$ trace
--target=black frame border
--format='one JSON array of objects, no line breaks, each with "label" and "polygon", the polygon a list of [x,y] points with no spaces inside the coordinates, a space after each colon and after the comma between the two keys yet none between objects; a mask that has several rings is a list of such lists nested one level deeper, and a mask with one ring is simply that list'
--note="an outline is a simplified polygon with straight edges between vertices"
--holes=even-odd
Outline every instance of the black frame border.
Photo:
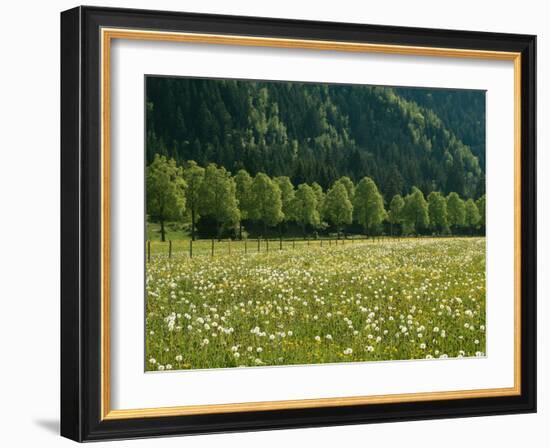
[{"label": "black frame border", "polygon": [[[309,21],[81,6],[61,13],[61,421],[61,435],[79,442],[97,440],[324,426],[536,412],[536,272],[537,268],[536,241],[536,36],[526,35]],[[521,53],[521,367],[521,395],[497,397],[267,411],[111,420],[101,420],[101,176],[100,143],[101,72],[100,31],[101,27],[302,39],[515,52]]]}]

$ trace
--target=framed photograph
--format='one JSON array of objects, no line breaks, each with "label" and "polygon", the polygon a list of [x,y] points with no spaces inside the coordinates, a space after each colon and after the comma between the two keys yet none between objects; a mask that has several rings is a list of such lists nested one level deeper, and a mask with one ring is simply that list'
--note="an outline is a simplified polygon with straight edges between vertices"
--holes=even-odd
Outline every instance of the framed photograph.
[{"label": "framed photograph", "polygon": [[88,7],[79,7],[61,13],[61,221],[62,227],[61,434],[77,441],[536,412],[536,353],[535,36]]}]

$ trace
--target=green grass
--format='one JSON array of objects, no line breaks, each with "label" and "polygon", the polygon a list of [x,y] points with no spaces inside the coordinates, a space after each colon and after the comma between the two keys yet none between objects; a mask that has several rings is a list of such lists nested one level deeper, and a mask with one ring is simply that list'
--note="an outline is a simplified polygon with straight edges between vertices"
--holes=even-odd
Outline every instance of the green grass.
[{"label": "green grass", "polygon": [[255,244],[244,253],[244,242],[233,243],[221,242],[213,258],[209,254],[209,241],[195,242],[193,259],[184,251],[190,242],[174,242],[173,256],[169,259],[161,243],[153,243],[151,262],[147,264],[146,335],[146,364],[148,370],[218,368],[244,366],[278,365],[479,356],[485,353],[485,238],[415,239],[358,241],[338,245],[298,242],[293,249],[288,241],[281,251],[275,241],[268,251],[257,252]]},{"label": "green grass", "polygon": [[[293,238],[260,240],[258,245],[258,239],[239,240],[221,239],[223,240],[213,239],[194,240],[191,244],[190,239],[174,239],[170,242],[168,239],[164,242],[157,240],[151,240],[150,245],[151,255],[156,256],[161,255],[168,256],[170,251],[170,243],[172,246],[172,254],[175,256],[190,256],[191,246],[193,256],[207,255],[212,256],[212,242],[214,245],[214,256],[227,255],[241,255],[257,253],[274,252],[281,250],[285,251],[294,250],[306,250],[318,248],[323,248],[346,246],[362,243],[366,241],[365,237],[354,236],[347,239],[325,238],[313,239]],[[381,239],[370,239],[367,241],[371,244],[378,243]]]},{"label": "green grass", "polygon": [[[169,222],[165,224],[165,231],[166,233],[165,237],[166,241],[171,240],[183,240],[189,238],[188,226],[185,226],[179,223],[173,222]],[[159,241],[160,243],[161,238],[160,225],[159,223],[147,222],[146,225],[146,239],[153,241]]]}]

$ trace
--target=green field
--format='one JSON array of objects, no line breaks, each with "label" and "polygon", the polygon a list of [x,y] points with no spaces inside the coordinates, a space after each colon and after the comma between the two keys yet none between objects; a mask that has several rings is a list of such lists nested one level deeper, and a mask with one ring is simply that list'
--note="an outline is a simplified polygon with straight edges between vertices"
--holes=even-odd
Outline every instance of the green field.
[{"label": "green field", "polygon": [[485,356],[485,238],[412,238],[332,243],[316,241],[292,243],[286,240],[281,251],[278,242],[271,242],[267,253],[264,241],[259,253],[255,242],[249,240],[245,254],[244,243],[217,242],[215,256],[211,258],[209,241],[195,242],[192,259],[188,253],[188,241],[174,242],[172,257],[167,258],[166,243],[154,242],[146,272],[146,370],[194,369],[365,361]]}]

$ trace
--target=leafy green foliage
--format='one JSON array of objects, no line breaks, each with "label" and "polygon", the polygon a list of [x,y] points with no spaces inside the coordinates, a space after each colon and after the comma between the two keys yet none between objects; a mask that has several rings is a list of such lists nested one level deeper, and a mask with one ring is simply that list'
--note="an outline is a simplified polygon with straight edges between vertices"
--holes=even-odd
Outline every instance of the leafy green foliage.
[{"label": "leafy green foliage", "polygon": [[388,219],[391,225],[390,232],[393,236],[393,226],[402,224],[404,218],[403,215],[403,211],[405,203],[401,195],[397,194],[391,199],[388,215]]},{"label": "leafy green foliage", "polygon": [[272,180],[264,173],[258,173],[255,177],[252,183],[252,195],[254,207],[250,217],[254,220],[261,221],[264,225],[264,230],[266,226],[274,226],[283,220],[284,216],[282,210],[283,203],[281,197],[281,191],[277,183]]},{"label": "leafy green foliage", "polygon": [[355,186],[353,182],[349,177],[345,176],[343,176],[336,181],[337,184],[341,184],[345,187],[348,197],[350,201],[353,201],[355,193]]},{"label": "leafy green foliage", "polygon": [[236,195],[236,187],[235,182],[228,171],[223,167],[219,168],[214,164],[210,164],[206,167],[201,190],[201,214],[209,217],[216,221],[218,237],[220,236],[224,226],[235,224],[239,221],[240,217]]},{"label": "leafy green foliage", "polygon": [[316,208],[320,218],[320,220],[323,216],[324,205],[326,196],[322,188],[318,183],[314,182],[310,185],[315,194],[316,200]]},{"label": "leafy green foliage", "polygon": [[470,198],[465,203],[465,226],[471,229],[475,229],[478,225],[480,221],[480,214],[477,207],[476,203]]},{"label": "leafy green foliage", "polygon": [[234,178],[236,186],[236,196],[240,213],[241,220],[247,219],[254,214],[254,201],[252,189],[253,179],[246,170],[242,169],[237,172]]},{"label": "leafy green foliage", "polygon": [[459,196],[456,192],[451,192],[447,197],[447,207],[448,221],[449,225],[456,229],[460,227],[465,225],[465,205],[463,200]]},{"label": "leafy green foliage", "polygon": [[297,223],[301,225],[305,233],[306,226],[317,227],[320,225],[320,217],[317,206],[317,198],[314,189],[306,184],[300,184],[297,189],[293,203],[293,213],[296,219]]},{"label": "leafy green foliage", "polygon": [[386,217],[386,212],[384,208],[384,201],[374,181],[370,178],[364,177],[359,183],[356,188],[354,198],[354,211],[357,222],[363,226],[365,232],[372,233],[376,226],[380,225]]},{"label": "leafy green foliage", "polygon": [[446,230],[448,226],[447,215],[447,202],[444,196],[439,192],[431,192],[428,196],[428,203],[429,219],[431,228],[436,231],[440,233]]},{"label": "leafy green foliage", "polygon": [[201,201],[201,191],[204,178],[204,168],[200,167],[193,161],[189,161],[185,164],[183,172],[187,187],[186,191],[187,207],[191,217],[191,229],[192,239],[195,240],[195,228],[197,220],[200,218],[199,213],[199,208]]},{"label": "leafy green foliage", "polygon": [[294,187],[290,180],[287,176],[279,176],[274,179],[280,190],[281,194],[282,205],[283,221],[289,221],[293,219],[292,208],[295,195]]},{"label": "leafy green foliage", "polygon": [[479,226],[485,227],[486,223],[486,196],[484,193],[476,202],[476,203],[480,216]]},{"label": "leafy green foliage", "polygon": [[165,230],[164,225],[167,220],[177,220],[182,219],[186,203],[185,191],[186,185],[182,175],[181,170],[173,159],[169,159],[160,155],[156,155],[152,163],[147,167],[146,174],[146,191],[147,213],[151,219],[157,220],[161,226],[161,239],[165,242]]},{"label": "leafy green foliage", "polygon": [[[346,176],[354,183],[367,176],[374,180],[387,200],[416,186],[426,194],[434,190],[446,194],[453,191],[466,198],[476,198],[485,193],[483,168],[485,148],[485,92],[477,91],[397,88],[351,85],[307,84],[296,82],[269,82],[153,77],[146,77],[147,111],[147,159],[150,164],[156,153],[174,158],[181,164],[186,160],[194,160],[204,167],[212,161],[235,173],[243,167],[253,176],[262,171],[271,177],[288,176],[294,185],[317,182],[325,191],[340,177]],[[353,194],[348,189],[348,195],[353,201]]]},{"label": "leafy green foliage", "polygon": [[403,212],[404,221],[408,230],[417,233],[429,226],[428,204],[425,199],[423,193],[417,187],[413,187],[410,194],[406,197]]},{"label": "leafy green foliage", "polygon": [[324,205],[324,209],[325,215],[331,223],[335,225],[338,231],[340,232],[343,226],[347,224],[351,224],[352,220],[353,205],[348,196],[348,191],[345,186],[345,182],[336,182],[330,190],[327,193]]},{"label": "leafy green foliage", "polygon": [[[243,230],[249,230],[250,226],[261,225],[263,230],[254,229],[258,235],[267,236],[270,229],[278,225],[280,238],[291,228],[299,226],[304,236],[309,229],[316,233],[335,230],[338,234],[343,231],[357,232],[359,226],[369,235],[381,234],[388,230],[392,236],[396,225],[402,234],[436,232],[448,234],[451,229],[456,233],[484,233],[484,218],[475,202],[470,198],[466,202],[453,192],[446,198],[439,192],[432,191],[426,201],[420,189],[414,187],[405,199],[395,194],[386,213],[383,197],[373,179],[365,177],[356,186],[346,176],[334,182],[326,194],[318,183],[300,184],[296,190],[289,177],[281,176],[272,179],[264,173],[259,173],[253,178],[243,168],[233,176],[224,168],[210,163],[205,169],[193,161],[186,161],[183,167],[178,167],[174,160],[158,155],[147,169],[147,211],[150,223],[159,223],[161,239],[165,239],[167,231],[164,226],[168,221],[172,227],[171,235],[184,234],[189,230],[194,240],[196,225],[200,234],[215,235],[220,239],[223,233],[234,236],[238,226],[238,238],[243,239]],[[485,195],[477,201],[484,213]],[[353,202],[349,196],[350,190],[353,195]]]}]

